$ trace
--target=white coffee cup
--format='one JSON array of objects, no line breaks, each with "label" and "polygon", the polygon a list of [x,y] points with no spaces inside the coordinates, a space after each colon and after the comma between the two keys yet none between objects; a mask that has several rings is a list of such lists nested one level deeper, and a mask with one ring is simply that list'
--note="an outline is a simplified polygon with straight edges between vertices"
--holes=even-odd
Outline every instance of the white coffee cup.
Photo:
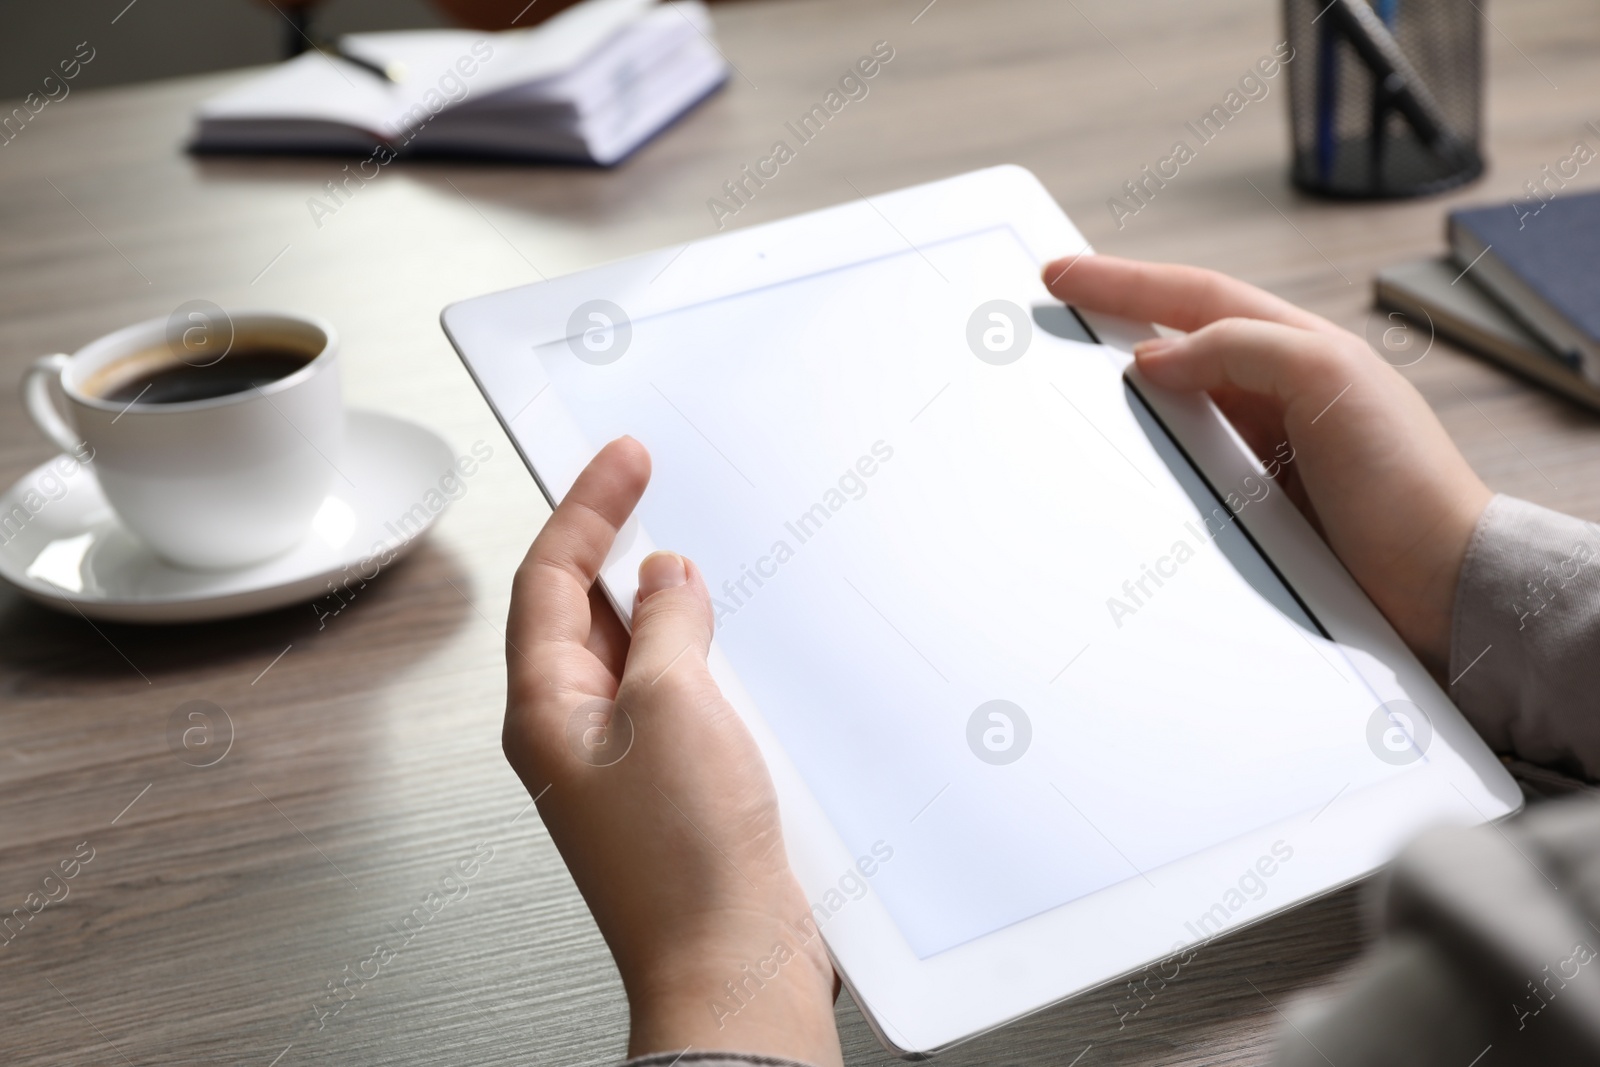
[{"label": "white coffee cup", "polygon": [[[336,475],[343,439],[344,417],[336,362],[337,338],[330,324],[314,317],[263,311],[225,313],[214,305],[196,301],[167,318],[141,322],[95,340],[74,353],[45,356],[33,364],[22,381],[23,403],[36,424],[62,450],[90,462],[101,489],[122,522],[169,562],[197,569],[227,569],[259,562],[289,550],[305,536]],[[284,376],[212,398],[160,403],[111,397],[166,367],[174,371],[216,367],[235,375],[249,355],[263,350],[304,359],[304,364]]]}]

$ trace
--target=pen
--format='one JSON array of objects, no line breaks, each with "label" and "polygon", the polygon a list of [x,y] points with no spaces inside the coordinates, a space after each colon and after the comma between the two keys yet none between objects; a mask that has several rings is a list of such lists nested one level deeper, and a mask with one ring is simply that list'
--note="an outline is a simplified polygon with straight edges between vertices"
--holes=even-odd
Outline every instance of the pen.
[{"label": "pen", "polygon": [[318,42],[316,49],[326,55],[338,58],[358,67],[391,84],[396,84],[404,79],[404,65],[396,62],[381,64],[363,57],[347,49],[340,43]]},{"label": "pen", "polygon": [[1362,0],[1333,0],[1328,13],[1383,89],[1389,103],[1404,116],[1422,142],[1449,158],[1458,156],[1460,145],[1450,129],[1441,109],[1379,16]]},{"label": "pen", "polygon": [[[1372,88],[1372,106],[1370,162],[1370,179],[1373,190],[1384,188],[1383,169],[1386,150],[1388,117],[1393,106],[1385,81],[1375,75]],[[1399,0],[1376,0],[1378,14],[1386,29],[1393,33],[1397,21]]]},{"label": "pen", "polygon": [[1319,178],[1327,186],[1332,174],[1337,147],[1337,51],[1338,37],[1332,22],[1320,26],[1317,73],[1317,141],[1315,146]]}]

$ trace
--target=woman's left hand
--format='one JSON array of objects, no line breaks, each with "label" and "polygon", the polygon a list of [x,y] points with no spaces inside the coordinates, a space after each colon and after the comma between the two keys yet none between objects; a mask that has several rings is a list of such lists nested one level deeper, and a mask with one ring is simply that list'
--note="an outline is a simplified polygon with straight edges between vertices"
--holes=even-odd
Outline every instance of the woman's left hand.
[{"label": "woman's left hand", "polygon": [[695,564],[673,553],[655,552],[642,563],[631,639],[595,583],[599,568],[649,482],[650,458],[641,444],[626,437],[610,443],[592,460],[536,538],[515,579],[508,629],[508,702],[503,735],[504,753],[528,789],[612,952],[628,995],[631,1015],[630,1055],[686,1049],[740,1051],[792,1058],[826,1067],[843,1062],[833,1015],[835,976],[819,937],[803,938],[810,909],[788,865],[773,787],[757,745],[707,670],[714,619],[706,586]]}]

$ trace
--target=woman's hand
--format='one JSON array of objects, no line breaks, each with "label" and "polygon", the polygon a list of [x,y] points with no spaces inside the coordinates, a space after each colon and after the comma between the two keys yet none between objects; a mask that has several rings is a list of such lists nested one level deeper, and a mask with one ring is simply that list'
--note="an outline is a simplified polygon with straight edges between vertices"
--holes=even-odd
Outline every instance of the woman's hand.
[{"label": "woman's hand", "polygon": [[659,551],[642,562],[631,639],[595,583],[598,570],[649,481],[651,461],[642,445],[626,436],[608,445],[591,462],[539,534],[515,578],[507,638],[508,700],[503,739],[505,753],[531,794],[616,960],[631,1006],[630,1055],[686,1049],[754,1052],[799,1059],[824,1067],[842,1062],[833,1013],[835,976],[819,937],[803,935],[810,909],[787,863],[772,783],[751,735],[711,678],[705,661],[714,625],[708,591],[696,566],[680,556]]},{"label": "woman's hand", "polygon": [[1154,384],[1178,390],[1205,390],[1265,463],[1286,440],[1295,458],[1277,475],[1281,484],[1410,647],[1438,676],[1447,670],[1456,584],[1471,535],[1492,494],[1465,461],[1419,393],[1357,336],[1254,287],[1212,271],[1090,255],[1050,263],[1042,274],[1053,295],[1073,306],[1189,331],[1186,337],[1144,341],[1134,350],[1139,369]]}]

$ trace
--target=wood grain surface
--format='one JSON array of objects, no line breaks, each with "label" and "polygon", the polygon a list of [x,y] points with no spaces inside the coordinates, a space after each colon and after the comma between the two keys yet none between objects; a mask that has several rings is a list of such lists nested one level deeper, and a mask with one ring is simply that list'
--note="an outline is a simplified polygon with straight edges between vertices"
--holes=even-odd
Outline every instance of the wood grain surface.
[{"label": "wood grain surface", "polygon": [[[1120,230],[1105,203],[1282,38],[1276,6],[1259,0],[985,0],[785,0],[717,7],[719,43],[738,70],[727,88],[619,169],[395,163],[317,225],[306,204],[343,166],[332,160],[193,159],[181,151],[195,102],[238,79],[230,74],[75,95],[45,109],[0,151],[0,391],[13,390],[29,360],[195,299],[320,313],[341,330],[349,402],[426,422],[463,452],[481,440],[494,452],[420,552],[379,577],[323,626],[308,606],[205,627],[93,626],[0,591],[0,915],[17,908],[86,841],[94,856],[0,950],[0,1060],[7,1064],[605,1064],[624,1050],[626,1010],[608,953],[498,744],[504,695],[502,636],[510,576],[547,510],[436,326],[444,303],[714,232],[706,202],[880,39],[896,50],[882,74],[735,217],[740,226],[1005,161],[1032,168],[1102,251],[1220,267],[1361,331],[1369,324],[1372,273],[1390,262],[1441,251],[1445,207],[1507,199],[1600,121],[1600,9],[1568,0],[1493,5],[1488,40],[1487,178],[1442,200],[1351,206],[1304,200],[1287,187],[1286,81],[1281,78]],[[1264,1061],[1280,1006],[1348,961],[1363,942],[1358,899],[1347,891],[1211,946],[1134,1015],[1126,988],[1093,994],[950,1053],[950,1063],[1252,1064]],[[1594,417],[1439,343],[1408,373],[1490,485],[1592,519],[1600,518],[1600,428]],[[214,702],[232,746],[214,767],[188,766],[168,744],[168,720],[186,700]],[[13,480],[52,453],[14,405],[0,421],[0,476]],[[457,862],[479,859],[467,891],[405,937],[398,929]],[[846,997],[839,1014],[851,1064],[888,1062]],[[361,971],[380,940],[404,949],[335,999],[333,986]],[[118,47],[111,25],[96,47]]]}]

